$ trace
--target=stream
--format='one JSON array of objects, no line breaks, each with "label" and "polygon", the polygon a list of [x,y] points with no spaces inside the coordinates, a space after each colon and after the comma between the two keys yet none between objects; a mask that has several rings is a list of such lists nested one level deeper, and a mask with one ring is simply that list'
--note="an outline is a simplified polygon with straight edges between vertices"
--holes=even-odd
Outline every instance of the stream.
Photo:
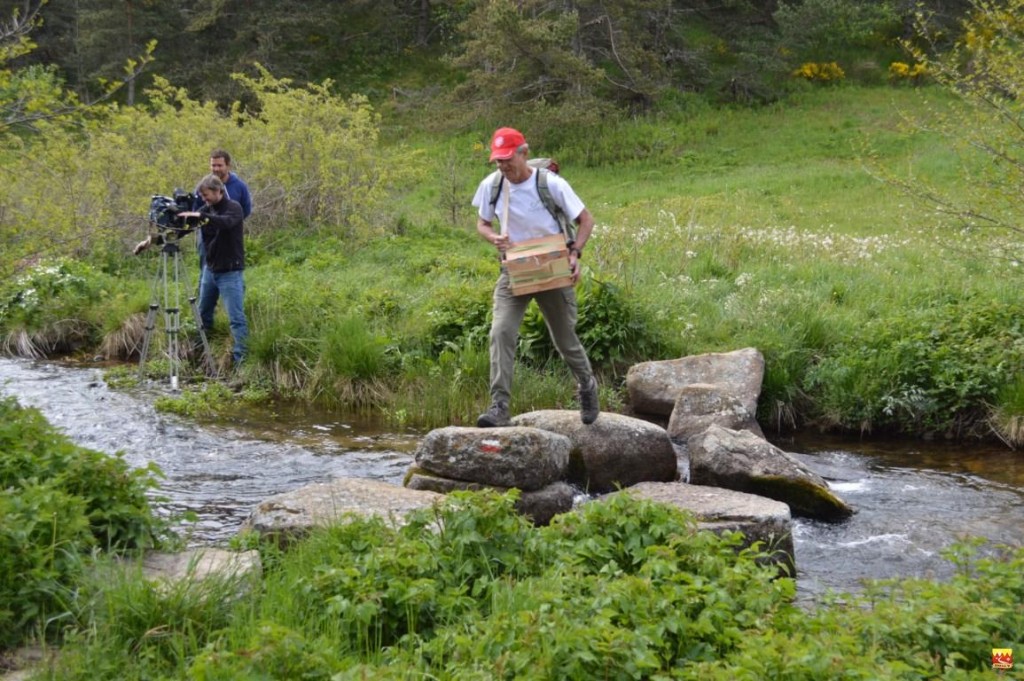
[{"label": "stream", "polygon": [[[119,451],[133,467],[154,462],[163,470],[161,511],[169,514],[190,511],[199,519],[188,527],[190,544],[223,543],[235,533],[253,506],[270,496],[312,483],[339,477],[369,478],[400,484],[423,432],[390,430],[373,423],[348,420],[315,411],[272,412],[253,410],[231,420],[199,423],[155,411],[151,402],[164,388],[126,392],[110,390],[102,380],[102,369],[0,358],[0,394],[14,396],[21,405],[35,407],[77,444],[111,454]],[[799,519],[794,522],[798,590],[808,598],[829,591],[856,592],[863,579],[908,576],[946,577],[951,571],[940,552],[959,537],[979,536],[998,544],[1024,545],[1024,454],[991,445],[966,446],[918,442],[857,442],[803,434],[773,442],[828,480],[834,491],[858,511],[853,518],[837,525]]]}]

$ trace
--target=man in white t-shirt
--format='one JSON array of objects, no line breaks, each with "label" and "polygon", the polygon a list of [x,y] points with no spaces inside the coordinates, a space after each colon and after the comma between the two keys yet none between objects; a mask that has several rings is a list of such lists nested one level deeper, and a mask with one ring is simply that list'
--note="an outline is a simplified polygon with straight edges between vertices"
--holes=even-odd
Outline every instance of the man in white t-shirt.
[{"label": "man in white t-shirt", "polygon": [[[519,329],[530,301],[536,300],[550,332],[554,344],[577,380],[581,419],[584,424],[592,424],[599,415],[597,384],[589,361],[576,333],[577,307],[574,286],[517,296],[512,294],[507,271],[503,266],[493,294],[493,320],[490,333],[490,383],[491,405],[478,419],[477,427],[507,426],[510,422],[509,407]],[[561,227],[545,206],[538,190],[537,173],[527,162],[529,148],[522,133],[512,128],[499,128],[492,137],[490,161],[495,161],[503,177],[497,201],[491,205],[492,175],[480,182],[472,203],[478,210],[477,230],[481,236],[494,245],[502,257],[510,244],[529,239],[563,233]],[[578,227],[575,239],[569,245],[569,259],[574,285],[579,276],[579,259],[594,226],[592,216],[567,182],[556,173],[548,173],[547,184],[553,200]],[[494,223],[507,215],[506,224],[496,231]]]}]

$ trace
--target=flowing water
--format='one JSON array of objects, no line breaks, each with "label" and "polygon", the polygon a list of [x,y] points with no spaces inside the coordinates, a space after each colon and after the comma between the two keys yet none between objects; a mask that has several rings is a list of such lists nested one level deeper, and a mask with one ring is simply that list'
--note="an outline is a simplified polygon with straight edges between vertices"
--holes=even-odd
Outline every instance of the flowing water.
[{"label": "flowing water", "polygon": [[[0,394],[14,395],[22,405],[36,407],[77,444],[108,453],[121,452],[130,465],[141,466],[154,461],[165,473],[160,492],[170,500],[161,506],[167,512],[192,511],[199,518],[190,531],[192,543],[218,543],[233,535],[253,506],[269,496],[315,482],[343,476],[378,479],[400,485],[422,432],[388,430],[371,423],[349,421],[311,411],[279,413],[251,410],[229,422],[197,423],[153,410],[153,393],[111,391],[105,386],[99,369],[0,359]],[[835,525],[797,519],[794,529],[799,590],[810,598],[827,590],[854,591],[863,579],[905,576],[947,576],[950,569],[939,553],[957,538],[975,536],[1014,546],[1024,545],[1024,454],[990,446],[963,447],[915,442],[871,444],[802,436],[777,443],[828,480],[836,492],[858,511],[852,519]]]}]

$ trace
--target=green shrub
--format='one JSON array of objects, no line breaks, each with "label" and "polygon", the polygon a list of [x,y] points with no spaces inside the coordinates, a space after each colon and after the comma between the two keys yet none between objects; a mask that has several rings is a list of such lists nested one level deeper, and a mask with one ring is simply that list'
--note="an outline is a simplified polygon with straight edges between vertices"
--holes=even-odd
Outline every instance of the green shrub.
[{"label": "green shrub", "polygon": [[[649,314],[628,296],[624,289],[614,283],[585,278],[582,284],[577,287],[577,334],[595,368],[615,369],[618,365],[659,355],[663,350],[663,344]],[[527,310],[519,335],[518,357],[534,366],[542,366],[559,358],[538,305],[532,304]]]},{"label": "green shrub", "polygon": [[0,645],[11,644],[32,629],[48,630],[48,618],[66,611],[66,595],[80,575],[82,557],[95,547],[115,551],[153,547],[166,535],[166,523],[154,515],[146,492],[156,486],[156,466],[132,470],[122,459],[75,446],[54,430],[36,409],[21,409],[12,398],[0,399],[0,519],[0,626]]},{"label": "green shrub", "polygon": [[1024,327],[1020,322],[1022,311],[1020,305],[970,298],[963,300],[924,302],[921,308],[869,321],[808,372],[807,387],[826,421],[852,430],[893,429],[908,432],[934,432],[960,437],[983,424],[989,415],[983,405],[994,403],[1009,376],[1017,375],[1024,366]]},{"label": "green shrub", "polygon": [[49,618],[65,613],[64,594],[81,574],[82,562],[81,554],[95,544],[85,512],[85,502],[48,483],[27,483],[17,490],[7,489],[0,491],[0,649],[17,644],[25,635],[46,631]]},{"label": "green shrub", "polygon": [[991,678],[991,649],[1019,647],[1024,618],[1020,605],[1024,592],[1024,550],[1003,548],[1002,553],[982,552],[978,541],[953,545],[943,554],[958,570],[949,582],[912,578],[871,582],[861,595],[837,594],[811,612],[790,611],[775,621],[776,627],[746,638],[733,656],[692,666],[679,678],[705,680],[782,678],[812,681],[820,679],[897,679],[906,680]]},{"label": "green shrub", "polygon": [[436,354],[447,348],[457,347],[466,344],[487,347],[490,327],[491,297],[491,289],[473,282],[463,284],[441,291],[432,301],[428,314],[429,323],[426,334],[430,341],[431,350]]},{"label": "green shrub", "polygon": [[168,591],[130,579],[87,579],[74,635],[58,661],[58,678],[337,679],[457,678],[462,679],[765,679],[889,679],[980,678],[991,673],[989,653],[993,647],[1017,647],[1024,624],[1024,549],[982,549],[979,543],[956,544],[945,555],[957,569],[948,582],[906,579],[867,584],[862,594],[825,596],[823,603],[795,605],[795,583],[766,563],[757,547],[736,552],[741,536],[697,531],[693,518],[673,507],[619,495],[557,517],[549,527],[536,528],[513,511],[517,493],[503,494],[450,494],[438,508],[414,512],[400,529],[380,518],[348,517],[343,524],[317,529],[290,549],[262,542],[263,588],[240,593],[237,583],[190,585]]},{"label": "green shrub", "polygon": [[280,679],[327,680],[340,678],[333,673],[341,665],[334,651],[297,631],[269,622],[258,627],[246,645],[240,649],[227,651],[208,649],[202,651],[188,669],[189,678],[195,681],[236,681],[242,679]]}]

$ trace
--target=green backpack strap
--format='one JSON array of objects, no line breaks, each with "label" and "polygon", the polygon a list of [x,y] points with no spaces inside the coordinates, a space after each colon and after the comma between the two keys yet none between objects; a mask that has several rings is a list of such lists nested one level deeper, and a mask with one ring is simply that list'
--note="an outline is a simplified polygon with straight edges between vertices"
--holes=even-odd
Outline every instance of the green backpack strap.
[{"label": "green backpack strap", "polygon": [[494,171],[491,175],[491,191],[489,204],[496,213],[496,204],[504,181],[504,177],[500,171]]},{"label": "green backpack strap", "polygon": [[559,205],[554,200],[548,185],[548,175],[550,171],[546,168],[537,168],[536,187],[542,202],[555,221],[560,226],[567,244],[571,246],[575,241],[575,224],[568,217]]}]

